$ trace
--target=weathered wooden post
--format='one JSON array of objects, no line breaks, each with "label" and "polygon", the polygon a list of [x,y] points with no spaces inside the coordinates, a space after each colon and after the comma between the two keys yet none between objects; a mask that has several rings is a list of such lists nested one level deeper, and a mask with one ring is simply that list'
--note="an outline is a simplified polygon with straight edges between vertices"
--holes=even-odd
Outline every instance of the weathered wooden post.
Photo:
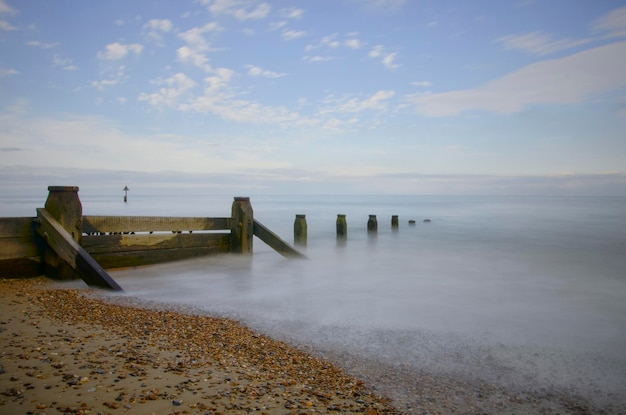
[{"label": "weathered wooden post", "polygon": [[130,190],[126,185],[123,190],[125,192],[124,197],[124,202],[127,202],[127,192]]},{"label": "weathered wooden post", "polygon": [[367,223],[367,227],[368,233],[373,234],[375,234],[377,231],[377,220],[376,215],[369,215],[369,218]]},{"label": "weathered wooden post", "polygon": [[303,214],[296,214],[294,225],[294,244],[302,246],[307,246],[307,229],[306,216]]},{"label": "weathered wooden post", "polygon": [[336,223],[337,235],[337,239],[343,240],[347,239],[347,228],[346,215],[344,214],[338,214],[337,217]]},{"label": "weathered wooden post", "polygon": [[253,211],[249,197],[235,197],[232,207],[231,251],[235,253],[248,254],[252,254],[253,250],[253,238],[254,222]]},{"label": "weathered wooden post", "polygon": [[[82,241],[82,205],[78,196],[79,187],[75,186],[48,186],[49,194],[45,204],[45,208],[50,214],[71,236],[79,245]],[[69,266],[49,247],[44,247],[44,254],[45,274],[52,278],[65,279],[74,279],[79,277],[73,269]]]},{"label": "weathered wooden post", "polygon": [[392,215],[391,220],[391,224],[392,230],[398,230],[399,225],[398,216],[399,215]]}]

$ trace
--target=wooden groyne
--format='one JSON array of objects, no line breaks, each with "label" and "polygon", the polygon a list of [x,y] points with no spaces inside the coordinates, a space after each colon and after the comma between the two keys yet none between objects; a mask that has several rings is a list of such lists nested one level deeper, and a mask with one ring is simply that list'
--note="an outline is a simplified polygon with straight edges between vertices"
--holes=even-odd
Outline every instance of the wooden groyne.
[{"label": "wooden groyne", "polygon": [[82,278],[88,285],[116,290],[122,289],[104,269],[140,266],[221,253],[253,254],[253,236],[256,236],[285,257],[304,258],[302,254],[285,242],[255,219],[249,197],[234,197],[230,217],[217,217],[95,216],[83,215],[77,186],[50,186],[45,207],[36,209],[36,217],[0,218],[0,277],[8,278],[37,276],[43,274],[53,278],[66,279]]}]

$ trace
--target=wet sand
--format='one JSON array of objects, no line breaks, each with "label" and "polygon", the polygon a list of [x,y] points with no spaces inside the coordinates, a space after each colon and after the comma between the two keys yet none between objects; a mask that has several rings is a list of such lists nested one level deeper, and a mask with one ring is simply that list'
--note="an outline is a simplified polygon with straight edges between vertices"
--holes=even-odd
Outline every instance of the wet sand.
[{"label": "wet sand", "polygon": [[261,414],[316,413],[338,413],[392,414],[397,413],[387,400],[368,392],[364,384],[330,364],[280,342],[254,332],[231,320],[178,313],[173,311],[137,308],[105,303],[98,299],[86,297],[76,290],[55,290],[55,283],[43,278],[28,280],[3,280],[0,284],[0,414],[54,414],[58,413],[89,414],[208,414],[257,412]]},{"label": "wet sand", "polygon": [[516,391],[487,384],[390,367],[330,351],[310,353],[255,332],[232,320],[195,314],[190,310],[178,310],[134,305],[132,300],[120,303],[108,302],[86,290],[74,290],[43,277],[29,280],[1,280],[0,286],[0,414],[120,414],[215,414],[238,413],[283,414],[307,413],[424,414],[590,414],[621,413],[619,408],[598,408],[583,399],[562,394]]}]

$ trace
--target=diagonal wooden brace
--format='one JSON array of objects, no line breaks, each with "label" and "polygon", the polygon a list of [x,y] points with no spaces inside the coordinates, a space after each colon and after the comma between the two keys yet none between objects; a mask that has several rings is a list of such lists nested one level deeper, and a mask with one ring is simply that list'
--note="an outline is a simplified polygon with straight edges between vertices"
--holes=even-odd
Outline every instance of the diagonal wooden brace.
[{"label": "diagonal wooden brace", "polygon": [[44,239],[47,245],[63,260],[72,268],[73,268],[87,285],[103,288],[107,288],[116,291],[122,291],[122,289],[104,269],[86,252],[45,208],[37,208],[37,218],[38,222],[37,231]]}]

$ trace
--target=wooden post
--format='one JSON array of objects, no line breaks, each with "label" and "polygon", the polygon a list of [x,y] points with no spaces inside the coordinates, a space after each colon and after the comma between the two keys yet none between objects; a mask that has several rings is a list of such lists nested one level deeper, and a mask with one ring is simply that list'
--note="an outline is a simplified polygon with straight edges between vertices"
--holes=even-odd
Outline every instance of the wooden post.
[{"label": "wooden post", "polygon": [[377,232],[377,222],[376,215],[369,215],[369,218],[367,223],[367,227],[368,233],[369,233],[373,234]]},{"label": "wooden post", "polygon": [[[79,245],[82,241],[82,205],[79,199],[78,194],[79,188],[76,186],[48,186],[49,194],[45,204],[45,208],[50,214],[68,233]],[[44,270],[45,274],[52,278],[63,279],[75,279],[80,276],[56,254],[53,250],[48,247],[44,247]]]},{"label": "wooden post", "polygon": [[393,230],[398,230],[399,225],[398,216],[399,215],[392,215],[391,222],[392,231]]},{"label": "wooden post", "polygon": [[232,220],[231,241],[231,249],[233,253],[252,254],[253,250],[253,242],[254,222],[253,211],[249,197],[235,197],[232,206],[232,212],[231,216]]},{"label": "wooden post", "polygon": [[307,227],[306,216],[303,214],[296,214],[294,225],[294,245],[307,246]]},{"label": "wooden post", "polygon": [[338,214],[337,217],[336,223],[337,235],[337,239],[339,240],[343,240],[347,239],[347,228],[346,215],[344,214]]},{"label": "wooden post", "polygon": [[130,190],[126,185],[123,190],[125,192],[124,197],[124,202],[127,202],[127,192]]}]

